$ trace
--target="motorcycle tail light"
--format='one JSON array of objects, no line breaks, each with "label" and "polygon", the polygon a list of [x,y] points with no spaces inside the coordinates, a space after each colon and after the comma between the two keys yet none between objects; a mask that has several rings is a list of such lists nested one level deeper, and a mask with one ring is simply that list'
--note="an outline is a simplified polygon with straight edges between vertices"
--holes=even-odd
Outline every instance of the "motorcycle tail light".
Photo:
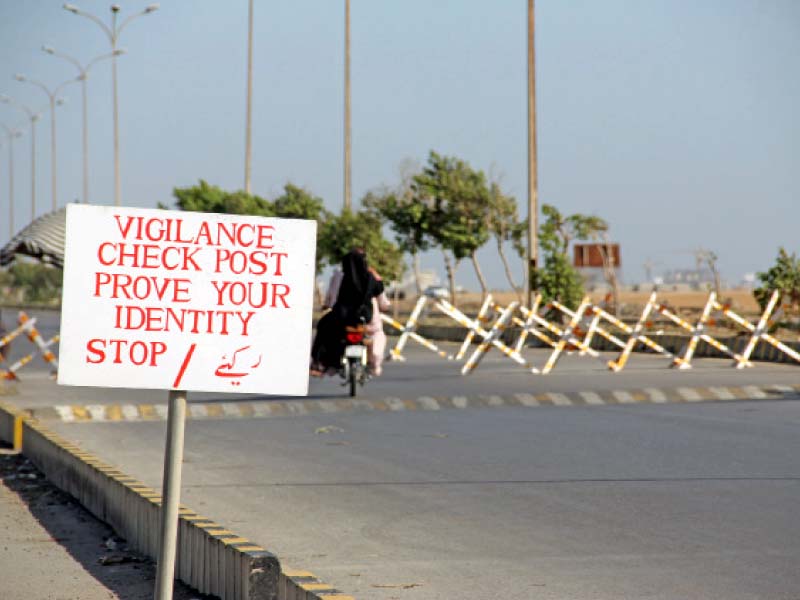
[{"label": "motorcycle tail light", "polygon": [[357,331],[347,332],[346,335],[347,342],[351,344],[357,344],[362,341],[364,336],[363,332]]}]

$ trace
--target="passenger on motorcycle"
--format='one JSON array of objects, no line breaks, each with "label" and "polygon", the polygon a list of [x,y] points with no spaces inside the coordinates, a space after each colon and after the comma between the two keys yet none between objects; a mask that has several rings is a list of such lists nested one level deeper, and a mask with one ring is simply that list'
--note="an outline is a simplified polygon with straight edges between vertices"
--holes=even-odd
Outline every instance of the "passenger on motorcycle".
[{"label": "passenger on motorcycle", "polygon": [[341,281],[336,299],[329,312],[322,316],[317,324],[317,332],[311,348],[311,374],[319,377],[330,369],[337,369],[341,362],[345,345],[345,326],[365,325],[371,321],[373,314],[372,299],[382,293],[384,286],[382,281],[374,276],[367,265],[366,255],[363,249],[357,248],[345,255],[341,264]]}]

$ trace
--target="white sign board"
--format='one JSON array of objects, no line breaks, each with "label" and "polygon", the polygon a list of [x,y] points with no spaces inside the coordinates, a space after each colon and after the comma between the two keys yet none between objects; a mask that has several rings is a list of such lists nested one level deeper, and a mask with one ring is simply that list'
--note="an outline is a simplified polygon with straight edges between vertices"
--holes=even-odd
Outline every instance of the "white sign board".
[{"label": "white sign board", "polygon": [[297,395],[307,395],[315,262],[316,221],[72,204],[67,207],[65,253],[58,383],[69,385]]}]

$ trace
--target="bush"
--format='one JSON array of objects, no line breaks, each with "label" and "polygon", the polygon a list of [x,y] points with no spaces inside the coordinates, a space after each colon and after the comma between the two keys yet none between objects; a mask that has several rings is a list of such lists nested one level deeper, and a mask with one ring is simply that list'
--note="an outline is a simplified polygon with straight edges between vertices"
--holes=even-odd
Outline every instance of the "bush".
[{"label": "bush", "polygon": [[4,278],[5,283],[13,292],[17,291],[23,302],[32,303],[54,304],[60,302],[62,287],[62,270],[48,265],[18,260],[8,270]]},{"label": "bush", "polygon": [[780,302],[789,312],[797,314],[800,307],[800,261],[794,253],[788,254],[784,248],[780,248],[775,264],[765,272],[756,273],[762,285],[754,290],[754,296],[763,312],[774,290],[782,292]]}]

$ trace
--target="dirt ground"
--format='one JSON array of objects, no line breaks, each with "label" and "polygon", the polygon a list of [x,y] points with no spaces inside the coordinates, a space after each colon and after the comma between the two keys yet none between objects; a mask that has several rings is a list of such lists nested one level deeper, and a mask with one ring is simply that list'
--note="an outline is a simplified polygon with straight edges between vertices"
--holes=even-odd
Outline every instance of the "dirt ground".
[{"label": "dirt ground", "polygon": [[[23,456],[0,448],[0,529],[2,533],[0,545],[0,596],[5,600],[108,600],[150,600],[154,595],[155,565],[151,560],[128,549],[124,540],[117,537],[111,529],[93,517],[70,496],[57,489]],[[211,600],[211,596],[203,596],[176,581],[173,598],[177,600]]]}]

